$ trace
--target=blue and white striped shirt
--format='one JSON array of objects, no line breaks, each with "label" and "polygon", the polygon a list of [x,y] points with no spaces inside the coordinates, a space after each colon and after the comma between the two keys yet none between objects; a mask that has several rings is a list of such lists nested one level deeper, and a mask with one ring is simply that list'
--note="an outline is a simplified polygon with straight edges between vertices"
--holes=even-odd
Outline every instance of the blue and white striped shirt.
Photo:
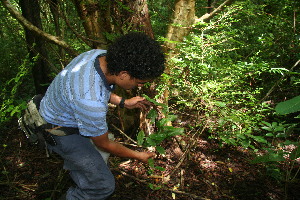
[{"label": "blue and white striped shirt", "polygon": [[58,74],[49,87],[40,105],[40,113],[47,122],[53,124],[66,127],[78,127],[81,135],[88,136],[100,136],[108,131],[106,120],[106,116],[108,108],[108,103],[113,86],[109,86],[102,71],[101,71],[98,59],[98,56],[106,53],[106,50],[94,49],[78,56],[69,63],[67,67]]}]

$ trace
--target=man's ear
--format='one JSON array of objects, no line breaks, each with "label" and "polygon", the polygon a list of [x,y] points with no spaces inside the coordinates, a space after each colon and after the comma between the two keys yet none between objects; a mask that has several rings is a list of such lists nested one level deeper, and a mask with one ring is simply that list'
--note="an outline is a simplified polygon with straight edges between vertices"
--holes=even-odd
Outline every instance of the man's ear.
[{"label": "man's ear", "polygon": [[127,78],[130,78],[130,76],[128,72],[126,71],[121,71],[118,76],[119,76],[120,79],[123,80]]}]

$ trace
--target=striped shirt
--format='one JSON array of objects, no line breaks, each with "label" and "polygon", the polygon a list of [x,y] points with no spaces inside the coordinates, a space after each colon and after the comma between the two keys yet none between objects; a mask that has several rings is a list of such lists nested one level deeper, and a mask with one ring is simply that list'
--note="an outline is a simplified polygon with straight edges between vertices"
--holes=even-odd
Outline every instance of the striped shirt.
[{"label": "striped shirt", "polygon": [[78,56],[69,63],[67,67],[58,74],[50,85],[40,105],[40,113],[47,122],[53,124],[66,127],[74,127],[79,128],[80,135],[87,136],[100,136],[108,131],[106,120],[106,116],[108,108],[108,103],[113,86],[109,86],[103,73],[101,70],[98,57],[105,54],[106,50],[94,49]]}]

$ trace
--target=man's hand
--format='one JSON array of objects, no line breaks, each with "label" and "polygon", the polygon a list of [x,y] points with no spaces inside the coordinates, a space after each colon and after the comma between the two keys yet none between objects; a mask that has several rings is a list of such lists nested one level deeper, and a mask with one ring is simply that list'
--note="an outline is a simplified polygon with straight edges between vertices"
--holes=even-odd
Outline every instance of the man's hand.
[{"label": "man's hand", "polygon": [[154,105],[153,104],[145,99],[144,97],[137,96],[129,99],[127,99],[125,100],[125,104],[124,107],[129,109],[138,108],[139,108],[144,111],[148,110],[150,106]]},{"label": "man's hand", "polygon": [[142,162],[147,163],[149,158],[151,158],[155,156],[156,154],[153,152],[141,152],[132,150],[115,141],[109,140],[108,136],[108,132],[104,134],[99,136],[93,137],[91,137],[92,140],[95,145],[102,150],[106,152],[108,152],[117,156],[122,157],[136,159]]},{"label": "man's hand", "polygon": [[153,152],[139,152],[139,155],[137,159],[142,162],[144,163],[148,163],[148,159],[151,158],[153,158],[157,155]]}]

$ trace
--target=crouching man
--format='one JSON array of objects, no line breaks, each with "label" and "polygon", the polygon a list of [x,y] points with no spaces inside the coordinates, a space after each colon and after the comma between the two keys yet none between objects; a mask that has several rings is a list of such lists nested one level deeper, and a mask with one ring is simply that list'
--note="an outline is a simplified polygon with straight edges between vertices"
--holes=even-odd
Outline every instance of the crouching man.
[{"label": "crouching man", "polygon": [[64,136],[52,135],[56,145],[48,145],[49,149],[59,154],[64,160],[64,168],[70,171],[71,177],[77,185],[70,188],[62,199],[73,200],[100,200],[108,198],[113,192],[115,188],[115,180],[109,168],[103,159],[100,153],[95,149],[94,145],[103,150],[117,156],[135,159],[144,162],[155,155],[153,152],[140,152],[132,150],[108,138],[108,128],[106,120],[106,116],[109,102],[116,105],[130,109],[136,108],[145,109],[150,103],[143,98],[139,96],[129,99],[125,99],[113,93],[115,85],[127,90],[140,86],[160,76],[164,70],[164,56],[158,43],[144,34],[140,33],[130,33],[119,38],[107,50],[96,49],[83,53],[74,59],[58,74],[49,87],[40,104],[39,112],[46,122],[53,125],[53,129],[64,127],[68,129],[68,134]]}]

